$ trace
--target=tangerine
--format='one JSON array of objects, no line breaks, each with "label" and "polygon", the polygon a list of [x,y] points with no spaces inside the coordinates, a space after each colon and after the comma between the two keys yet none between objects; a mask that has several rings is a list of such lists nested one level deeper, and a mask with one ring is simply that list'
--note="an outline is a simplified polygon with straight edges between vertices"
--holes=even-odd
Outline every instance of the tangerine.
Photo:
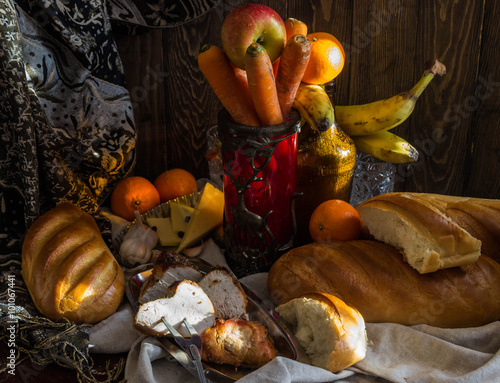
[{"label": "tangerine", "polygon": [[345,53],[343,48],[339,41],[331,34],[324,32],[315,32],[307,35],[308,38],[311,44],[311,48],[309,61],[302,79],[303,82],[311,84],[325,84],[336,78],[343,68],[345,63]]},{"label": "tangerine", "polygon": [[134,213],[136,209],[142,214],[160,204],[160,196],[158,191],[152,183],[144,177],[136,176],[132,176],[123,179],[117,184],[112,193],[111,198],[111,209],[113,213],[129,221],[133,221],[135,217]]},{"label": "tangerine", "polygon": [[162,203],[188,194],[194,193],[198,191],[198,186],[195,178],[193,174],[183,169],[175,168],[166,171],[157,176],[154,182],[154,185],[157,189],[160,195],[160,199]]},{"label": "tangerine", "polygon": [[342,241],[354,240],[360,238],[362,227],[361,218],[357,210],[351,204],[339,199],[332,199],[324,202],[317,206],[310,218],[309,225],[309,229],[312,239],[317,242],[327,242],[339,240]]}]

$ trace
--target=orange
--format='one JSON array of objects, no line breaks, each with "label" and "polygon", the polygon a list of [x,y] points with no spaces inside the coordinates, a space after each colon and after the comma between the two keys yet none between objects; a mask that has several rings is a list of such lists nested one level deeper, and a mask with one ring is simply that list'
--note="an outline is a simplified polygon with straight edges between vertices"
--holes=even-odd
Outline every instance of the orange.
[{"label": "orange", "polygon": [[188,194],[194,193],[198,191],[198,186],[195,178],[192,173],[180,168],[175,168],[166,171],[157,176],[154,182],[154,185],[157,189],[160,195],[160,199],[162,203]]},{"label": "orange", "polygon": [[303,82],[311,84],[325,84],[337,77],[344,67],[345,59],[344,49],[338,40],[331,34],[323,32],[309,33],[307,36],[311,44],[310,58],[302,79]]},{"label": "orange", "polygon": [[129,221],[133,221],[135,218],[134,211],[137,210],[142,214],[160,204],[160,196],[158,191],[152,183],[144,177],[136,176],[132,176],[123,179],[117,184],[112,193],[111,198],[111,209],[113,213]]},{"label": "orange", "polygon": [[309,230],[313,240],[319,242],[326,242],[338,240],[343,241],[354,240],[359,238],[361,233],[361,219],[359,214],[353,206],[343,200],[333,199],[321,203],[313,212],[310,218],[309,225]]}]

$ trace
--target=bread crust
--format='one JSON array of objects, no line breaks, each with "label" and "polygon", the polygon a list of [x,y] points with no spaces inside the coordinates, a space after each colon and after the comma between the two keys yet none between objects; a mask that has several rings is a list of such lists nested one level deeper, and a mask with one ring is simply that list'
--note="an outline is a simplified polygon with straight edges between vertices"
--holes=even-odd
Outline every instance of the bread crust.
[{"label": "bread crust", "polygon": [[500,200],[442,195],[438,194],[418,193],[411,193],[417,198],[425,200],[437,207],[452,220],[462,227],[474,237],[482,241],[481,253],[500,263]]},{"label": "bread crust", "polygon": [[96,323],[115,312],[122,300],[124,291],[124,275],[118,263],[104,241],[94,218],[69,202],[65,202],[48,211],[35,221],[28,231],[23,243],[22,256],[22,275],[35,305],[41,314],[54,321],[64,318],[77,323]]},{"label": "bread crust", "polygon": [[389,322],[407,325],[424,324],[440,327],[458,328],[483,325],[500,319],[500,265],[486,256],[482,256],[472,265],[439,270],[433,273],[421,274],[406,263],[394,247],[371,239],[327,244],[323,243],[313,243],[291,250],[282,256],[272,267],[268,276],[268,289],[274,302],[279,305],[286,300],[311,292],[325,292],[333,295],[359,310],[366,322]]},{"label": "bread crust", "polygon": [[[388,193],[370,199],[359,205],[357,209],[361,216],[365,230],[379,240],[400,248],[406,260],[421,273],[433,272],[439,269],[464,265],[474,263],[480,255],[481,241],[475,238],[463,228],[447,216],[440,207],[428,200],[411,193]],[[420,251],[416,252],[413,248],[415,242],[410,238],[398,238],[396,232],[398,228],[394,223],[381,224],[378,218],[383,216],[385,218],[393,218],[398,220],[398,226],[403,226],[425,242],[427,247],[427,252]]]}]

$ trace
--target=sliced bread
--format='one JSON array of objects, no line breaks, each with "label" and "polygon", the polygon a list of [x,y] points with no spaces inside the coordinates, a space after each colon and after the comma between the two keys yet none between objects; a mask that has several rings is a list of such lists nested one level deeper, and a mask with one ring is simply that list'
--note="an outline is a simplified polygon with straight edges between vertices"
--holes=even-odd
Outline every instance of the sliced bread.
[{"label": "sliced bread", "polygon": [[163,336],[168,334],[169,332],[162,320],[162,316],[178,331],[184,336],[189,336],[189,333],[183,324],[184,317],[200,334],[206,328],[212,326],[215,321],[215,312],[214,307],[209,297],[197,283],[185,280],[175,283],[167,289],[166,297],[145,303],[140,306],[134,320],[134,327],[145,334],[156,336]]},{"label": "sliced bread", "polygon": [[248,301],[245,293],[239,282],[227,268],[221,266],[214,268],[203,277],[199,282],[199,284],[212,301],[215,309],[216,317],[225,319],[236,318],[245,318]]},{"label": "sliced bread", "polygon": [[156,262],[150,276],[141,287],[138,302],[142,304],[154,300],[165,297],[165,294],[168,288],[176,282],[184,280],[190,280],[196,282],[200,281],[203,275],[197,268],[184,257],[171,253],[162,253]]}]

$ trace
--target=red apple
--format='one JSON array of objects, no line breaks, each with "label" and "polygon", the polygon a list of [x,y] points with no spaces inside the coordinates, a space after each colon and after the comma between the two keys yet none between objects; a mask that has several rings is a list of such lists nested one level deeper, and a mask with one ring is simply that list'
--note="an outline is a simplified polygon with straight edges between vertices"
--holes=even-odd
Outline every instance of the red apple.
[{"label": "red apple", "polygon": [[282,18],[272,8],[259,4],[249,4],[235,9],[226,16],[222,25],[221,38],[224,51],[232,63],[240,69],[244,69],[244,56],[249,45],[255,42],[260,43],[266,50],[272,62],[276,61],[280,55],[285,44],[286,36],[286,29]]}]

